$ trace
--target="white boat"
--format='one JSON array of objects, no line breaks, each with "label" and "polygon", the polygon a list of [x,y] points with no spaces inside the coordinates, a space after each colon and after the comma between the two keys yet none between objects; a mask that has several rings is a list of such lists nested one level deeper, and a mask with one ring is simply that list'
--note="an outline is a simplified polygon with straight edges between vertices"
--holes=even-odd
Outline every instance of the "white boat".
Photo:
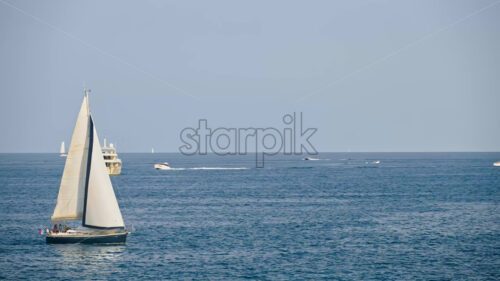
[{"label": "white boat", "polygon": [[67,155],[65,151],[65,143],[66,142],[62,141],[60,149],[60,156],[62,157],[66,157]]},{"label": "white boat", "polygon": [[118,175],[121,173],[122,163],[121,159],[119,159],[116,150],[115,146],[111,142],[108,147],[105,138],[104,141],[104,146],[102,147],[102,151],[104,159],[105,165],[109,175]]},{"label": "white boat", "polygon": [[154,148],[152,148],[151,153],[154,154]]},{"label": "white boat", "polygon": [[500,167],[500,161],[496,162],[495,163],[494,161],[493,166],[496,166]]},{"label": "white boat", "polygon": [[376,160],[376,161],[371,162],[374,164],[380,164],[380,160]]},{"label": "white boat", "polygon": [[314,161],[321,160],[317,158],[307,157],[302,160]]},{"label": "white boat", "polygon": [[167,162],[162,163],[156,164],[154,166],[155,169],[160,170],[168,170],[172,169]]},{"label": "white boat", "polygon": [[[47,229],[46,243],[123,243],[130,232],[126,229],[110,178],[107,172],[93,119],[88,105],[88,92],[86,91],[74,130],[61,180],[57,202],[51,220],[52,230]],[[81,225],[72,229],[65,226],[68,221],[81,221]]]}]

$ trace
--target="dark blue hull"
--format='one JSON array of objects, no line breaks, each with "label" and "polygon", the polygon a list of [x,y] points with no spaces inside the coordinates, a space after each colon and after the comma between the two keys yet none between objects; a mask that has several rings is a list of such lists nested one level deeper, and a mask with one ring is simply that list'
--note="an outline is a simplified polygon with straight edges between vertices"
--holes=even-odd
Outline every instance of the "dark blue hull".
[{"label": "dark blue hull", "polygon": [[125,243],[128,232],[110,235],[106,235],[84,236],[46,236],[46,243],[55,244],[72,244],[76,243],[91,244],[96,244],[100,243],[104,244],[117,243]]}]

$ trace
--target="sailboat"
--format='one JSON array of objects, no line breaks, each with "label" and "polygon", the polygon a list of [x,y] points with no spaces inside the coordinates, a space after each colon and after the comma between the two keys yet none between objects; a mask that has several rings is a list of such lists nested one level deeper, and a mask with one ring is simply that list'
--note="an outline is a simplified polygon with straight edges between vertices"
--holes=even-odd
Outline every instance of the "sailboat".
[{"label": "sailboat", "polygon": [[60,149],[60,156],[62,157],[66,157],[67,155],[65,151],[65,143],[66,142],[62,141]]},{"label": "sailboat", "polygon": [[[86,91],[78,116],[72,137],[60,185],[57,203],[50,221],[54,226],[51,230],[47,229],[46,243],[124,243],[129,232],[126,228],[120,210],[104,161],[99,140],[92,116],[90,112],[88,100],[88,91]],[[64,225],[68,221],[81,221],[81,225],[73,229]]]}]

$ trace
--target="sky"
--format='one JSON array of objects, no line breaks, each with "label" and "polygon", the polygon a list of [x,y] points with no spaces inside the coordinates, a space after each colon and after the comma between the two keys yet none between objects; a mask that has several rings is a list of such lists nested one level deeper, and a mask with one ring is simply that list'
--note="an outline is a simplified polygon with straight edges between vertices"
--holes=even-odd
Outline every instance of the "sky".
[{"label": "sky", "polygon": [[318,129],[310,140],[318,151],[405,152],[436,151],[500,151],[500,1],[490,0],[260,1],[25,1],[0,0],[0,152],[58,152],[61,141],[69,143],[85,88],[90,88],[90,106],[99,136],[116,144],[119,152],[149,152],[153,146],[157,152],[178,152],[181,145],[180,132],[187,127],[196,127],[199,119],[206,119],[210,128],[285,128],[282,117],[286,114],[303,112],[303,126]]}]

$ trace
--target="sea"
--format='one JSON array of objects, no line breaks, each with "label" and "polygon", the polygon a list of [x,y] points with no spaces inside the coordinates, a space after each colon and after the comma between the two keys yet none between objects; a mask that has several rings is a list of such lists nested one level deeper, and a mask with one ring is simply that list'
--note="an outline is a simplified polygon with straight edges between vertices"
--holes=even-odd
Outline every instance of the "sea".
[{"label": "sea", "polygon": [[[113,280],[418,280],[500,280],[500,167],[494,167],[493,162],[500,161],[500,153],[321,153],[313,157],[320,160],[304,161],[304,155],[283,155],[265,156],[264,168],[256,168],[255,155],[219,156],[214,154],[190,156],[173,153],[140,154],[136,153],[119,153],[123,163],[122,174],[111,178],[126,225],[132,232],[124,245],[54,245],[45,243],[45,235],[39,231],[50,227],[50,217],[54,209],[65,159],[57,154],[0,154],[0,279],[77,280],[100,279]],[[167,171],[154,170],[153,164],[167,161],[174,169]]]}]

